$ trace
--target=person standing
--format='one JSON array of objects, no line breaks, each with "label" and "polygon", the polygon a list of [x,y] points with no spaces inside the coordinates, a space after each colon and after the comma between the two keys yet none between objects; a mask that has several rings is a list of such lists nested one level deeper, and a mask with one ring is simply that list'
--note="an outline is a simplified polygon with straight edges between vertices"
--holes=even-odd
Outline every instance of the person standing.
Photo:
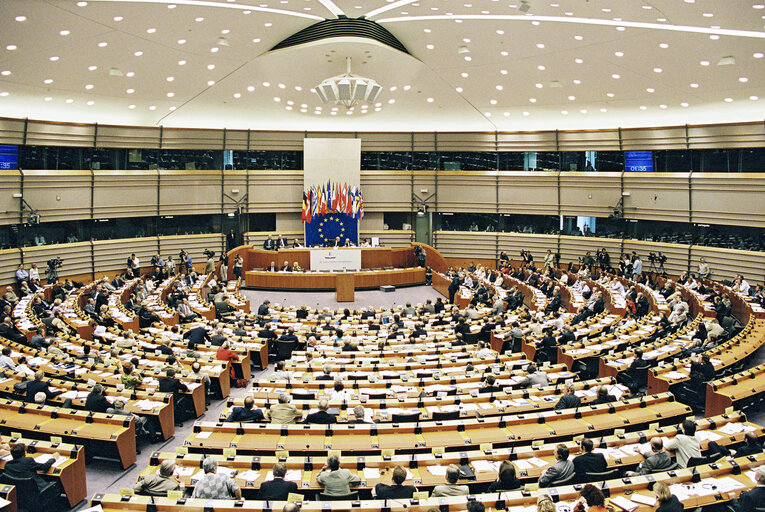
[{"label": "person standing", "polygon": [[227,251],[231,251],[232,250],[237,246],[236,239],[236,234],[233,228],[232,228],[226,236],[226,243]]}]

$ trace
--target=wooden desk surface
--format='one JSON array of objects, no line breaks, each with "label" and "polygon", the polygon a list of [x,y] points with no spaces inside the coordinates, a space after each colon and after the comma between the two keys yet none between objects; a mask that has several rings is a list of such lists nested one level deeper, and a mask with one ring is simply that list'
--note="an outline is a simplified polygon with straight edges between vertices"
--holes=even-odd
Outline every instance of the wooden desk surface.
[{"label": "wooden desk surface", "polygon": [[[322,289],[327,290],[336,288],[335,279],[342,273],[328,272],[281,272],[247,271],[245,275],[245,286],[249,287],[270,289],[311,290],[317,290]],[[361,271],[351,272],[354,276],[354,289],[375,288],[385,285],[405,285],[425,283],[425,268],[415,268],[397,269],[373,271]]]}]

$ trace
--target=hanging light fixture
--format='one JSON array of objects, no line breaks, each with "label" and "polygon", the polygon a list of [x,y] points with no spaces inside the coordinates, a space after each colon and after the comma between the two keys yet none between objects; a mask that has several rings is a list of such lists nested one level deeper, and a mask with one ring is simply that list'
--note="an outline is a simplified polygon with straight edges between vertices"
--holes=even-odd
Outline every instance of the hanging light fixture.
[{"label": "hanging light fixture", "polygon": [[345,74],[340,75],[326,79],[313,89],[324,103],[341,104],[349,109],[358,103],[374,103],[382,91],[382,87],[373,79],[351,74],[351,58],[346,56],[347,70]]}]

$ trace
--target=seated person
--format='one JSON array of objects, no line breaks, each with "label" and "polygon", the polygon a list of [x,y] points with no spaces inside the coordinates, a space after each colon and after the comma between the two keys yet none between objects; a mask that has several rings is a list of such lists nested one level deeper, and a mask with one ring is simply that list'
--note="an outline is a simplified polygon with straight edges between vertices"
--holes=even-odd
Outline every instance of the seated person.
[{"label": "seated person", "polygon": [[[759,508],[765,498],[765,466],[759,466],[755,473],[755,478],[757,482],[757,486],[750,490],[742,493],[740,495],[737,503],[736,512],[753,512]],[[667,511],[668,512],[676,512],[675,510]]]},{"label": "seated person", "polygon": [[241,490],[234,480],[225,474],[218,474],[217,471],[218,464],[216,459],[208,456],[203,459],[202,464],[204,475],[196,484],[191,498],[214,499],[228,499],[235,498],[238,500],[242,500]]},{"label": "seated person", "polygon": [[361,480],[359,476],[344,468],[340,468],[339,456],[333,454],[328,457],[326,464],[317,477],[317,482],[324,488],[323,493],[328,495],[341,496],[350,494],[350,485],[357,485]]},{"label": "seated person", "polygon": [[692,457],[701,457],[700,444],[700,440],[696,435],[696,423],[692,420],[686,418],[681,425],[683,433],[676,436],[665,444],[665,448],[671,450],[675,451],[676,458],[678,465],[682,468],[687,467],[688,460]]},{"label": "seated person", "polygon": [[735,452],[735,456],[739,457],[757,454],[763,452],[763,446],[760,442],[755,432],[752,431],[745,434],[745,444],[741,447]]},{"label": "seated person", "polygon": [[328,424],[333,424],[337,422],[336,416],[328,413],[329,404],[327,399],[321,399],[318,404],[318,411],[307,415],[304,421],[305,423]]},{"label": "seated person", "polygon": [[174,473],[177,465],[171,460],[165,460],[161,462],[157,471],[144,477],[139,477],[138,481],[134,487],[134,492],[139,495],[158,496],[166,496],[168,491],[180,489],[180,480]]},{"label": "seated person", "polygon": [[489,486],[487,492],[497,492],[517,490],[521,488],[521,482],[517,479],[516,474],[515,466],[511,463],[507,461],[503,461],[500,466],[498,472],[498,479]]},{"label": "seated person", "polygon": [[613,395],[609,394],[608,389],[604,386],[598,386],[596,394],[596,399],[591,404],[596,405],[615,402],[618,399]]},{"label": "seated person", "polygon": [[7,475],[15,479],[34,479],[37,483],[39,489],[46,487],[49,483],[40,475],[36,472],[47,472],[59,456],[58,452],[53,453],[50,458],[43,463],[38,463],[34,458],[26,456],[26,445],[21,442],[17,442],[9,449],[12,459],[7,461],[3,469],[3,474]]},{"label": "seated person", "polygon": [[291,399],[290,395],[283,393],[278,396],[278,403],[271,406],[267,411],[266,415],[271,423],[282,424],[292,424],[296,423],[302,419],[302,415],[293,404],[289,403]]},{"label": "seated person", "polygon": [[390,485],[379,483],[374,487],[376,499],[393,499],[412,498],[415,491],[415,487],[410,485],[402,485],[406,479],[407,471],[401,466],[396,466],[392,473],[392,485]]},{"label": "seated person", "polygon": [[527,375],[519,385],[521,387],[544,387],[548,385],[548,378],[546,373],[538,369],[536,365],[532,363],[528,365],[527,370]]},{"label": "seated person", "polygon": [[232,412],[229,417],[224,421],[228,422],[252,422],[261,421],[265,419],[263,412],[259,409],[254,407],[254,400],[252,396],[247,396],[244,401],[244,407],[234,407]]},{"label": "seated person", "polygon": [[470,491],[468,485],[459,485],[457,484],[460,474],[460,468],[456,465],[453,464],[448,466],[446,472],[446,484],[439,485],[435,486],[431,496],[434,497],[462,496],[468,495]]},{"label": "seated person", "polygon": [[277,462],[273,467],[273,480],[263,482],[260,487],[257,497],[258,500],[271,501],[286,501],[289,493],[298,493],[298,488],[296,482],[289,482],[284,479],[287,469],[286,464],[282,462]]},{"label": "seated person", "polygon": [[669,453],[664,450],[662,438],[655,437],[650,440],[651,454],[644,454],[645,460],[639,464],[635,472],[627,472],[627,476],[631,476],[644,475],[652,473],[664,471],[674,464]]},{"label": "seated person", "polygon": [[580,398],[575,395],[575,389],[574,385],[570,383],[566,385],[566,394],[561,397],[554,407],[555,410],[572,408],[576,408],[580,407],[581,403]]},{"label": "seated person", "polygon": [[587,476],[588,473],[600,473],[608,470],[606,459],[602,453],[593,453],[594,444],[592,439],[586,438],[580,442],[583,453],[574,458],[573,463],[578,482],[583,482],[588,481]]},{"label": "seated person", "polygon": [[575,472],[574,464],[568,459],[569,455],[569,450],[564,444],[557,444],[555,454],[556,463],[544,470],[538,481],[540,487],[548,487],[554,482],[566,479],[573,475]]},{"label": "seated person", "polygon": [[85,409],[92,412],[98,412],[105,413],[112,406],[105,396],[105,392],[104,388],[100,383],[96,383],[93,387],[91,392],[87,396],[85,404]]},{"label": "seated person", "polygon": [[52,391],[47,383],[43,382],[44,374],[43,370],[38,370],[34,376],[34,380],[27,383],[27,402],[33,402],[37,393],[41,392],[45,394],[47,399],[51,399],[63,393],[63,390]]}]

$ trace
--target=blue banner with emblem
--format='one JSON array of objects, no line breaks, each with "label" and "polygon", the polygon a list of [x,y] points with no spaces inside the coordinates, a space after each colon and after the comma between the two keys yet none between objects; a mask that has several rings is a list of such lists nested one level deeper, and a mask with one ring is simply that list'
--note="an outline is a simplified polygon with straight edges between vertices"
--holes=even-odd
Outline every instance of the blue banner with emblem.
[{"label": "blue banner with emblem", "polygon": [[305,239],[307,247],[318,246],[334,246],[336,237],[340,237],[340,244],[343,246],[348,238],[354,245],[358,245],[358,221],[353,216],[341,213],[329,213],[322,216],[316,216],[311,223],[304,223],[305,231]]}]

